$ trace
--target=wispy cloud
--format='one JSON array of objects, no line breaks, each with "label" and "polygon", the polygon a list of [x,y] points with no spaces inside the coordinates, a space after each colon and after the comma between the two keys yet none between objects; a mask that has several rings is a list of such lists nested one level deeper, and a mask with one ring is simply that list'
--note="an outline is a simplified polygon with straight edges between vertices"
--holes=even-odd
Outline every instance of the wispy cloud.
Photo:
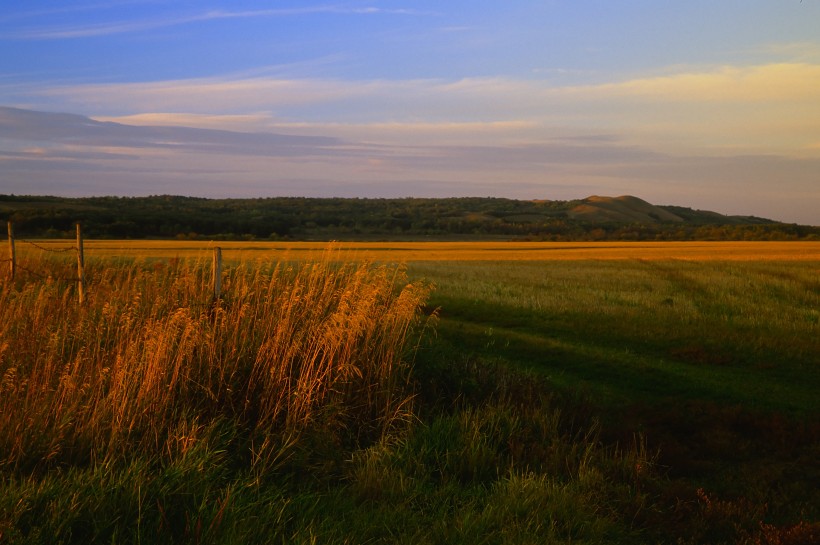
[{"label": "wispy cloud", "polygon": [[[342,139],[350,139],[363,142],[400,143],[407,145],[419,145],[432,142],[446,142],[452,145],[491,141],[500,144],[520,141],[529,134],[537,138],[544,128],[538,122],[527,120],[483,121],[461,122],[388,121],[364,123],[311,122],[284,120],[265,112],[228,115],[174,113],[153,113],[122,116],[94,116],[95,120],[113,122],[135,126],[190,127],[251,132],[280,132],[292,134],[311,135],[320,134]],[[587,136],[576,136],[569,134],[566,138],[587,138]]]},{"label": "wispy cloud", "polygon": [[753,66],[718,67],[579,86],[554,86],[547,80],[529,80],[500,77],[486,78],[395,80],[346,80],[243,75],[155,82],[50,86],[46,89],[32,89],[26,97],[60,105],[64,111],[94,112],[95,117],[163,116],[172,121],[185,116],[197,126],[243,130],[276,130],[284,126],[308,134],[312,131],[367,140],[408,143],[423,133],[444,145],[470,132],[473,143],[484,135],[505,141],[537,141],[554,136],[556,130],[563,128],[562,134],[618,134],[632,144],[652,146],[670,153],[766,153],[817,154],[813,145],[820,130],[820,101],[816,100],[820,82],[820,64],[782,63]]},{"label": "wispy cloud", "polygon": [[265,155],[272,156],[287,155],[334,154],[333,149],[342,143],[333,137],[286,135],[270,133],[254,133],[219,130],[200,129],[188,127],[133,126],[95,121],[82,116],[66,114],[52,114],[0,107],[0,141],[39,146],[50,144],[60,147],[71,146],[85,146],[90,148],[143,149],[155,148],[191,152],[208,152],[237,155]]},{"label": "wispy cloud", "polygon": [[590,92],[601,98],[614,94],[639,97],[646,100],[684,102],[749,102],[811,100],[816,101],[820,87],[820,65],[804,63],[776,63],[746,67],[726,66],[713,70],[695,73],[684,73],[654,77],[634,79],[618,83],[606,84],[575,90],[581,93]]},{"label": "wispy cloud", "polygon": [[771,58],[776,62],[781,62],[785,60],[790,62],[813,63],[820,62],[820,43],[808,41],[800,42],[777,42],[767,43],[750,50],[749,53],[758,57]]},{"label": "wispy cloud", "polygon": [[[412,9],[367,7],[358,8],[330,5],[320,5],[297,8],[267,9],[238,11],[226,10],[213,10],[185,15],[171,15],[143,20],[113,21],[98,23],[31,28],[8,33],[2,36],[7,39],[36,40],[51,40],[96,37],[138,32],[195,23],[228,19],[242,19],[266,17],[288,17],[304,15],[325,14],[371,15],[412,15],[416,16],[431,13]],[[57,14],[53,10],[49,14]]]},{"label": "wispy cloud", "polygon": [[38,18],[45,16],[60,15],[71,13],[75,13],[106,10],[113,8],[117,8],[132,5],[155,3],[158,0],[121,0],[117,1],[98,2],[89,4],[84,4],[74,3],[57,7],[20,11],[16,12],[9,10],[5,11],[0,17],[0,23],[11,21]]}]

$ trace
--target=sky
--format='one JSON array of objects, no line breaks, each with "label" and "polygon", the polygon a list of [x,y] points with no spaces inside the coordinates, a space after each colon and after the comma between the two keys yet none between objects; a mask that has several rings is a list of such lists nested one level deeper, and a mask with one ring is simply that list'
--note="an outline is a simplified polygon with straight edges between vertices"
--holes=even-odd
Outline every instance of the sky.
[{"label": "sky", "polygon": [[565,200],[597,195],[634,195],[651,202],[820,226],[820,0],[646,0],[363,1],[136,0],[0,1],[0,193],[73,196],[170,194],[210,197],[449,197],[472,196]]}]

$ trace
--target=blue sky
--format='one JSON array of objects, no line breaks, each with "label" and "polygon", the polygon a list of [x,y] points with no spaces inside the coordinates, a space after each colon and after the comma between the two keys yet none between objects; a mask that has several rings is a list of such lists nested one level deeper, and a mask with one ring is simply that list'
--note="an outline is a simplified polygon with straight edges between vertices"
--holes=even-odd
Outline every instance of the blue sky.
[{"label": "blue sky", "polygon": [[633,194],[656,204],[676,204],[734,214],[752,214],[790,222],[820,224],[820,0],[623,1],[421,1],[261,2],[247,1],[79,0],[75,2],[3,2],[0,29],[0,192],[21,194],[108,195],[180,194],[213,197],[278,196],[498,196],[526,199],[568,199],[588,196]]}]

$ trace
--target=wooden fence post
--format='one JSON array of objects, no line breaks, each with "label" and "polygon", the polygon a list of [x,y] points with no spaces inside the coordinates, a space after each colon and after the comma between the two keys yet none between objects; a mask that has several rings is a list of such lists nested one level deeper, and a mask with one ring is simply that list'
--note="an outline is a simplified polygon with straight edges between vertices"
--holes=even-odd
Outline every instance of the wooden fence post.
[{"label": "wooden fence post", "polygon": [[220,298],[221,288],[222,253],[220,247],[215,247],[213,251],[213,301],[216,301]]},{"label": "wooden fence post", "polygon": [[12,282],[15,278],[16,268],[16,260],[15,245],[13,229],[13,223],[10,221],[7,222],[8,233],[9,251],[10,271],[10,275]]},{"label": "wooden fence post", "polygon": [[77,252],[77,262],[78,284],[79,303],[83,305],[84,299],[85,284],[84,281],[84,254],[81,227],[80,223],[76,223]]}]

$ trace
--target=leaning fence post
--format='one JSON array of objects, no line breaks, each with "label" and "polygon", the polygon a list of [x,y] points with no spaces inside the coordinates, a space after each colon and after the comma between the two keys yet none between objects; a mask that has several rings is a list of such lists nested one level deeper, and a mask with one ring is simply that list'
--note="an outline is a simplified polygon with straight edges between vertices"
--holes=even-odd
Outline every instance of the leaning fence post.
[{"label": "leaning fence post", "polygon": [[80,223],[76,223],[77,252],[77,262],[78,284],[79,303],[82,304],[84,301],[84,254],[81,227]]},{"label": "leaning fence post", "polygon": [[11,220],[7,222],[8,234],[9,252],[10,272],[10,276],[12,281],[15,279],[16,265],[15,240],[14,242],[13,224]]},{"label": "leaning fence post", "polygon": [[220,298],[221,286],[222,252],[220,247],[215,247],[213,251],[213,301],[216,301]]}]

